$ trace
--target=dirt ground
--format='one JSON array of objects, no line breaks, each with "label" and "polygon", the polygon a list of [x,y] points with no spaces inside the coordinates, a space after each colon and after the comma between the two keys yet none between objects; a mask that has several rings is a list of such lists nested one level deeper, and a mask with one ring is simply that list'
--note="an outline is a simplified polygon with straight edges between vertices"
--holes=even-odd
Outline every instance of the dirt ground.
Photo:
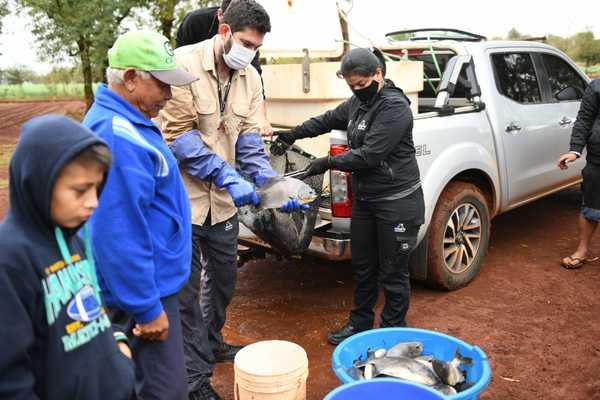
[{"label": "dirt ground", "polygon": [[67,115],[73,118],[80,120],[85,110],[85,103],[81,100],[68,100],[64,101],[31,101],[9,102],[4,101],[0,102],[0,220],[4,217],[8,203],[8,163],[13,147],[17,143],[20,125],[34,116],[55,113]]},{"label": "dirt ground", "polygon": [[[600,298],[597,287],[600,280],[600,262],[585,266],[582,270],[568,271],[558,266],[558,260],[573,250],[576,244],[576,220],[580,199],[579,189],[566,190],[496,218],[493,222],[490,250],[480,274],[468,287],[452,292],[432,291],[415,282],[408,321],[411,326],[435,330],[449,334],[481,347],[491,360],[493,379],[481,398],[498,400],[531,399],[600,399]],[[239,270],[238,287],[230,309],[224,336],[229,342],[245,344],[268,339],[283,339],[298,343],[308,351],[310,365],[308,400],[320,399],[339,384],[331,369],[331,354],[334,348],[325,342],[326,332],[344,323],[351,305],[352,277],[350,266],[345,263],[333,263],[315,259],[305,259],[298,261],[280,261],[269,259],[249,263]],[[28,112],[38,111],[53,112],[71,107],[75,110],[83,104],[70,102],[65,104],[22,104],[17,107],[0,104],[0,143],[15,143],[18,124],[26,118],[25,106]],[[231,363],[217,366],[213,383],[225,399],[233,399],[233,371]],[[4,216],[7,199],[7,189],[0,189],[0,219]],[[0,162],[0,182],[6,178],[6,166]],[[592,250],[600,255],[600,239]],[[7,110],[12,122],[6,122]]]},{"label": "dirt ground", "polygon": [[[600,324],[598,286],[600,279],[600,263],[589,265],[578,271],[568,271],[558,266],[558,260],[573,250],[576,243],[576,218],[581,195],[576,188],[561,192],[496,218],[493,223],[491,246],[481,273],[468,287],[449,293],[430,290],[414,283],[408,321],[411,326],[444,332],[481,347],[491,360],[493,379],[482,399],[600,399],[600,342]],[[225,332],[228,341],[242,343],[275,338],[294,341],[304,347],[309,354],[310,372],[308,387],[309,399],[319,399],[339,384],[331,369],[331,354],[334,348],[325,342],[326,333],[345,322],[351,302],[352,279],[349,265],[308,259],[297,262],[267,260],[251,262],[240,270],[238,285]],[[232,399],[233,372],[231,365],[219,365],[214,381],[220,392]],[[600,244],[593,246],[594,253],[600,254]]]}]

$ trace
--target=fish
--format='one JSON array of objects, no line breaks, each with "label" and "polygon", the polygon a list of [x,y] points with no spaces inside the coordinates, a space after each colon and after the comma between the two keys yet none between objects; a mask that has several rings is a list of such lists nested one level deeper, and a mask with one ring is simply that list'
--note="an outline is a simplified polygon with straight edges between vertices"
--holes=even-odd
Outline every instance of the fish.
[{"label": "fish", "polygon": [[257,194],[260,198],[260,202],[256,209],[257,211],[268,209],[276,209],[280,208],[292,199],[298,200],[300,204],[308,204],[312,202],[317,198],[317,194],[313,188],[301,180],[295,178],[283,176],[277,176],[268,180],[266,184],[256,189]]},{"label": "fish", "polygon": [[[257,189],[257,193],[261,199],[259,206],[248,205],[238,208],[238,215],[241,222],[259,238],[269,244],[274,251],[284,256],[293,256],[302,254],[310,244],[320,205],[320,198],[311,186],[298,179],[286,177],[273,178],[265,185]],[[307,204],[310,208],[291,213],[285,213],[279,210],[289,199],[296,199],[302,204]]]},{"label": "fish", "polygon": [[375,376],[383,375],[391,377],[394,377],[430,386],[433,386],[441,383],[439,377],[431,370],[420,362],[419,362],[407,357],[389,357],[386,355],[385,357],[373,359],[370,363],[374,364],[375,370]]},{"label": "fish", "polygon": [[377,358],[381,358],[385,356],[386,352],[386,350],[382,348],[374,351],[370,347],[367,351],[367,356],[366,360],[362,361],[360,358],[354,361],[354,366],[358,368],[364,367],[368,365],[373,359]]},{"label": "fish", "polygon": [[386,354],[386,350],[382,348],[377,350],[373,353],[374,358],[381,358],[385,356]]},{"label": "fish", "polygon": [[465,382],[467,381],[459,383],[458,384],[454,386],[458,393],[466,390],[474,386],[475,386],[476,382]]},{"label": "fish", "polygon": [[[293,146],[283,155],[278,157],[270,156],[270,162],[276,172],[280,176],[271,180],[264,186],[257,189],[257,193],[261,199],[261,203],[257,206],[246,206],[238,208],[238,214],[240,222],[262,241],[267,243],[276,254],[286,257],[299,256],[307,250],[311,242],[319,211],[323,186],[323,175],[308,177],[301,180],[285,176],[287,174],[294,174],[307,168],[314,157],[304,152],[299,148]],[[286,214],[278,209],[291,198],[296,198],[301,203],[310,205],[308,209]],[[271,142],[265,141],[267,153]]]},{"label": "fish", "polygon": [[445,395],[452,395],[457,394],[457,390],[453,387],[449,385],[443,384],[440,384],[432,386],[432,388],[444,394]]},{"label": "fish", "polygon": [[365,378],[364,374],[361,368],[353,367],[349,367],[351,368],[346,368],[346,371],[349,376],[353,379],[358,381],[366,379]]},{"label": "fish", "polygon": [[430,355],[423,355],[425,356],[421,356],[414,358],[414,360],[421,363],[427,367],[431,370],[435,372],[433,369],[432,360],[433,362],[434,357]]},{"label": "fish", "polygon": [[450,386],[454,386],[465,381],[465,373],[458,368],[462,365],[472,365],[472,359],[468,357],[463,357],[460,353],[459,349],[457,349],[453,358],[450,362],[434,359],[432,363],[434,371],[438,375],[442,382]]},{"label": "fish", "polygon": [[375,369],[374,364],[370,363],[369,363],[365,365],[364,370],[364,379],[372,379],[375,375]]},{"label": "fish", "polygon": [[401,342],[397,344],[388,350],[387,349],[386,356],[389,357],[404,357],[413,358],[417,357],[421,355],[424,347],[422,342],[412,341],[414,342]]},{"label": "fish", "polygon": [[414,357],[415,360],[421,362],[431,364],[434,358],[432,355],[422,355],[420,356]]}]

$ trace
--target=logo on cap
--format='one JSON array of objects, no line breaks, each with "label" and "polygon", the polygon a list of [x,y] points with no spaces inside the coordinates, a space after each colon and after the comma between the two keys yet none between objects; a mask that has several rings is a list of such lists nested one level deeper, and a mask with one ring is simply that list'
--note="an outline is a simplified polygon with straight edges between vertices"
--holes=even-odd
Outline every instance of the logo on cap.
[{"label": "logo on cap", "polygon": [[170,41],[165,41],[164,44],[164,48],[167,54],[171,56],[174,56],[174,51],[173,51],[169,42]]},{"label": "logo on cap", "polygon": [[168,55],[169,56],[165,58],[165,62],[169,64],[173,63],[173,61],[174,53],[170,44],[169,41],[165,41],[164,44],[164,49],[165,51]]}]

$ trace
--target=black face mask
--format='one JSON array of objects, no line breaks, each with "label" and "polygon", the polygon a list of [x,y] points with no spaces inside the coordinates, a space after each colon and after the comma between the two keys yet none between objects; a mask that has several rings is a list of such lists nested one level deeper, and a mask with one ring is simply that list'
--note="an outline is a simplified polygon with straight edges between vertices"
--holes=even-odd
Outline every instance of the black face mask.
[{"label": "black face mask", "polygon": [[371,84],[365,88],[359,89],[352,89],[352,91],[359,100],[364,103],[368,103],[372,99],[373,99],[378,92],[379,86],[379,81],[373,80]]}]

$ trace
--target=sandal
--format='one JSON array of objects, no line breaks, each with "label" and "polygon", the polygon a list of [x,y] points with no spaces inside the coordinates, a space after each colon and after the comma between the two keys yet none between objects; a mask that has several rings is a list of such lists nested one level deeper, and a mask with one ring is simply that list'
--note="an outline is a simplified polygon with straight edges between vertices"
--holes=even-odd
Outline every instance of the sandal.
[{"label": "sandal", "polygon": [[576,257],[570,256],[566,256],[561,262],[561,266],[565,268],[566,269],[577,269],[581,268],[584,264],[596,261],[600,258],[598,257],[589,257],[584,259]]}]

